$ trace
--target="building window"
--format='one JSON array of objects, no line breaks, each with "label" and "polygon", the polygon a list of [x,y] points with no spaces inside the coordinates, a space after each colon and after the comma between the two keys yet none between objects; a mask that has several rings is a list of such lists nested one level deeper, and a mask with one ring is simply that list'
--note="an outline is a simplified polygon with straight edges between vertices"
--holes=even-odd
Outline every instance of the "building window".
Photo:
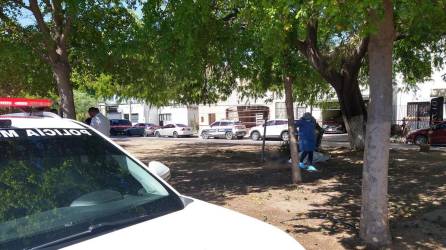
[{"label": "building window", "polygon": [[137,113],[132,113],[131,118],[130,122],[131,121],[133,123],[137,123],[139,120],[139,114]]},{"label": "building window", "polygon": [[431,103],[429,102],[411,102],[407,103],[407,115],[406,119],[407,123],[407,126],[412,130],[429,127],[430,123],[430,107]]},{"label": "building window", "polygon": [[204,123],[204,118],[205,117],[201,116],[201,123]]},{"label": "building window", "polygon": [[167,113],[165,114],[160,114],[159,116],[159,120],[162,121],[171,121],[171,113]]},{"label": "building window", "polygon": [[118,113],[118,106],[116,105],[111,106],[110,104],[110,106],[106,106],[106,112],[109,113]]},{"label": "building window", "polygon": [[296,110],[296,115],[295,119],[299,119],[303,116],[306,111],[306,107],[297,107]]},{"label": "building window", "polygon": [[130,120],[129,118],[129,114],[124,114],[124,119],[131,121],[133,123],[137,123],[139,120],[139,114],[137,113],[132,113],[131,118]]},{"label": "building window", "polygon": [[285,102],[276,102],[275,105],[275,119],[287,119],[286,107]]},{"label": "building window", "polygon": [[208,123],[209,125],[215,122],[216,118],[216,117],[215,113],[209,113],[208,116]]}]

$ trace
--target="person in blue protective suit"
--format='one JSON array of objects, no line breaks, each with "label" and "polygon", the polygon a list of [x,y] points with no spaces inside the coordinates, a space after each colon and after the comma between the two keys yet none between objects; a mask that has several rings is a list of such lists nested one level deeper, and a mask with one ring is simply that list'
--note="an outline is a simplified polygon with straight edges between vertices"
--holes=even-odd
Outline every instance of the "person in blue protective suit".
[{"label": "person in blue protective suit", "polygon": [[[306,112],[301,118],[295,122],[296,130],[298,127],[298,133],[299,149],[302,153],[301,154],[299,166],[300,168],[305,169],[309,171],[318,171],[313,165],[313,153],[316,148],[316,137],[315,132],[316,122],[310,113]],[[308,156],[308,166],[305,166],[304,161]]]}]

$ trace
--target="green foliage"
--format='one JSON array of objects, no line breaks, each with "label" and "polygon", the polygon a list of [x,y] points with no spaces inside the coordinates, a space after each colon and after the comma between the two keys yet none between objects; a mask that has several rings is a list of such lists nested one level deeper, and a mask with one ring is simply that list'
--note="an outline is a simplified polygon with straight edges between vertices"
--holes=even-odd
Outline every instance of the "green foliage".
[{"label": "green foliage", "polygon": [[74,93],[74,97],[75,105],[77,112],[76,119],[80,121],[84,121],[88,116],[87,110],[91,107],[96,107],[98,102],[97,98],[89,93],[83,92],[79,90],[75,90]]},{"label": "green foliage", "polygon": [[434,70],[443,68],[446,62],[445,60],[446,56],[446,1],[442,0],[436,1],[395,1],[396,14],[395,21],[397,25],[397,40],[394,45],[395,71],[401,73],[404,78],[404,82],[412,86],[421,81],[429,80]]},{"label": "green foliage", "polygon": [[54,95],[56,91],[50,68],[36,56],[28,44],[21,43],[21,41],[14,41],[7,36],[1,35],[4,31],[4,26],[0,28],[0,96],[23,97],[47,97],[50,95]]},{"label": "green foliage", "polygon": [[[62,2],[64,22],[69,15],[72,20],[67,46],[70,66],[73,73],[72,79],[75,83],[75,88],[80,88],[94,93],[95,86],[90,86],[97,82],[101,83],[101,75],[113,74],[117,81],[129,83],[129,76],[137,75],[137,69],[143,69],[139,62],[128,55],[135,55],[133,44],[137,22],[135,14],[131,8],[137,6],[136,1],[107,1],[85,0],[79,1],[67,0]],[[36,23],[33,16],[29,10],[19,5],[20,1],[0,1],[0,63],[1,67],[0,72],[2,86],[16,86],[8,91],[15,95],[22,95],[47,96],[49,92],[55,92],[56,86],[52,76],[51,61],[48,57],[48,51],[45,45],[45,38]],[[57,36],[53,31],[54,24],[51,17],[53,13],[44,2],[39,1],[42,14],[48,16],[46,23],[51,30],[53,38]],[[113,89],[112,85],[102,87],[102,89]],[[21,4],[29,5],[29,1],[25,1]]]}]

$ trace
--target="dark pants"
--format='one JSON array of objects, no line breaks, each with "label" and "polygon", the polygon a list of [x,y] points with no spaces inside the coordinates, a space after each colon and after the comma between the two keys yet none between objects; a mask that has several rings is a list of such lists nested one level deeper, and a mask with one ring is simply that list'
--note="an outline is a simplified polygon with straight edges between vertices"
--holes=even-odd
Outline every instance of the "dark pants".
[{"label": "dark pants", "polygon": [[308,155],[308,162],[311,166],[313,163],[313,151],[303,151],[300,159],[300,162],[303,162]]}]

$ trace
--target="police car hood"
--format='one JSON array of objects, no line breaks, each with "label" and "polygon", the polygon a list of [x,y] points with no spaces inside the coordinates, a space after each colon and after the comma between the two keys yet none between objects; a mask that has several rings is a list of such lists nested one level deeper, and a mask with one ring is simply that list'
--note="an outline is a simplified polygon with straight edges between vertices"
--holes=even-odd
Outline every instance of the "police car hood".
[{"label": "police car hood", "polygon": [[249,217],[218,206],[212,205],[198,200],[194,200],[182,210],[119,230],[69,246],[64,249],[151,249],[176,250],[180,249],[187,250],[228,250],[245,249],[268,250],[272,249],[289,250],[304,249],[300,244],[284,232],[270,225]]}]

